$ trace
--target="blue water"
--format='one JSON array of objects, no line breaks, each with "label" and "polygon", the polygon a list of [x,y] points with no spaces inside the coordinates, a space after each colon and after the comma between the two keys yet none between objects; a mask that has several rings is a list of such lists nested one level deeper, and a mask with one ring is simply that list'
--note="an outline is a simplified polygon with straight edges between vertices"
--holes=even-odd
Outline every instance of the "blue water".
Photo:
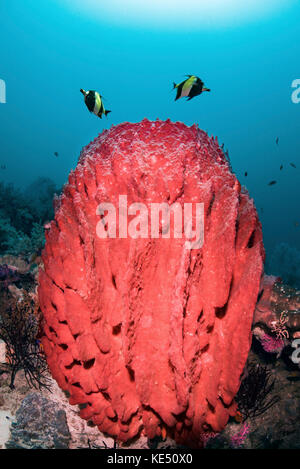
[{"label": "blue water", "polygon": [[[145,25],[127,21],[125,6],[122,22],[111,21],[107,15],[101,16],[101,5],[95,15],[73,8],[68,1],[24,0],[11,0],[0,4],[0,77],[6,84],[6,104],[0,104],[0,134],[1,138],[0,163],[6,165],[6,170],[0,170],[0,181],[11,182],[23,188],[40,176],[51,177],[59,186],[65,182],[70,170],[75,168],[81,148],[105,128],[124,121],[136,122],[145,117],[178,120],[190,125],[196,122],[228,148],[233,168],[242,184],[246,185],[257,206],[263,226],[265,246],[270,254],[278,243],[285,242],[300,251],[300,183],[300,104],[291,103],[292,81],[300,77],[300,2],[286,2],[286,8],[277,9],[255,19],[210,28],[201,21],[198,26],[180,28],[180,23],[164,25],[149,22]],[[197,74],[212,91],[190,101],[182,100],[175,102],[171,83],[182,81],[185,74]],[[79,88],[99,90],[105,99],[105,107],[113,111],[107,118],[99,119],[87,112]],[[278,180],[277,184],[271,187],[267,185],[270,180]],[[290,166],[290,161],[297,165],[296,170]],[[279,145],[274,141],[279,137]],[[59,157],[53,155],[57,150]]]}]

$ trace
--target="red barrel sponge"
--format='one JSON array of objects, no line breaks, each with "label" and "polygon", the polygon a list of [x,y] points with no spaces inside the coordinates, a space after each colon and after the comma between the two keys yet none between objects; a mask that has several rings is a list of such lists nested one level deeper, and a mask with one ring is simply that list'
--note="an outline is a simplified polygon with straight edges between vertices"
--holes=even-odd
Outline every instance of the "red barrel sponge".
[{"label": "red barrel sponge", "polygon": [[[122,441],[128,441],[142,433],[151,438],[166,432],[179,443],[201,448],[205,432],[217,432],[223,429],[230,415],[236,412],[234,400],[251,343],[251,326],[263,269],[264,253],[261,228],[253,202],[241,187],[216,139],[210,137],[196,126],[188,127],[182,123],[143,120],[137,124],[124,123],[103,132],[82,151],[76,170],[72,172],[57,205],[55,217],[47,234],[39,280],[39,301],[44,320],[42,341],[51,372],[61,388],[69,392],[71,404],[81,404],[81,417],[94,422],[100,430]],[[155,234],[154,220],[149,218],[155,204],[174,205],[184,207],[202,204],[203,245],[188,245],[187,239],[174,229],[168,238],[163,214]],[[186,228],[188,217],[183,221],[182,230]]]}]

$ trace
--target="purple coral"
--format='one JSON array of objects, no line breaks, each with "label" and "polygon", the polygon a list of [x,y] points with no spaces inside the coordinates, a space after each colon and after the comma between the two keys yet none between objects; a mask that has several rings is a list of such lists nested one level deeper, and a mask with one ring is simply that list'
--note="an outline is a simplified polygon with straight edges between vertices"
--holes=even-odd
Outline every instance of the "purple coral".
[{"label": "purple coral", "polygon": [[240,431],[231,438],[231,445],[235,448],[237,448],[241,446],[244,442],[250,431],[250,425],[246,423],[244,423],[241,428]]},{"label": "purple coral", "polygon": [[268,334],[264,334],[261,338],[261,343],[264,350],[269,353],[276,353],[281,352],[284,347],[285,346],[284,341],[282,338],[278,338],[273,336],[269,336]]}]

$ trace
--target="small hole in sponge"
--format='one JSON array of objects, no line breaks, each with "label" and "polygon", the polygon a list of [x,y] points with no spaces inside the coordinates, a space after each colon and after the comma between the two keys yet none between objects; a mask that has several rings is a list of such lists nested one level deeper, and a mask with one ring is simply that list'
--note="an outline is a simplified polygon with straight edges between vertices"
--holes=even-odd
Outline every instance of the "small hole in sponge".
[{"label": "small hole in sponge", "polygon": [[117,325],[112,328],[112,331],[113,335],[118,335],[121,331],[122,324],[121,323]]},{"label": "small hole in sponge", "polygon": [[212,197],[209,204],[207,212],[207,217],[210,216],[212,209],[215,199],[215,193],[213,193]]},{"label": "small hole in sponge", "polygon": [[108,401],[111,401],[111,399],[108,393],[107,393],[103,391],[102,390],[102,394],[104,398]]},{"label": "small hole in sponge", "polygon": [[208,406],[209,410],[213,413],[215,413],[215,407],[206,399]]},{"label": "small hole in sponge", "polygon": [[112,273],[112,282],[115,289],[117,289],[116,280],[114,275]]},{"label": "small hole in sponge", "polygon": [[86,403],[81,403],[83,404],[79,404],[78,406],[80,410],[84,409],[89,405]]},{"label": "small hole in sponge", "polygon": [[84,369],[88,370],[89,369],[93,366],[95,362],[95,358],[93,358],[89,360],[83,362]]},{"label": "small hole in sponge", "polygon": [[219,307],[215,308],[215,313],[217,318],[221,319],[225,316],[227,308],[227,302],[223,307]]},{"label": "small hole in sponge", "polygon": [[202,310],[199,315],[197,319],[198,324],[203,316],[203,310]]},{"label": "small hole in sponge", "polygon": [[82,387],[79,382],[76,382],[72,384],[72,386],[82,389]]},{"label": "small hole in sponge", "polygon": [[264,290],[263,288],[259,294],[258,293],[257,304],[259,302],[263,295],[264,291]]},{"label": "small hole in sponge", "polygon": [[66,344],[59,344],[59,347],[63,349],[63,350],[67,350],[68,349],[68,345]]},{"label": "small hole in sponge", "polygon": [[247,244],[247,248],[250,249],[254,246],[255,236],[256,233],[255,230],[254,230],[251,235],[249,239]]},{"label": "small hole in sponge", "polygon": [[66,365],[65,368],[67,369],[71,369],[76,365],[81,365],[81,362],[77,360],[74,360],[70,365]]},{"label": "small hole in sponge", "polygon": [[127,367],[127,369],[130,379],[131,382],[134,382],[135,378],[135,374],[134,370],[130,369],[132,368]]}]

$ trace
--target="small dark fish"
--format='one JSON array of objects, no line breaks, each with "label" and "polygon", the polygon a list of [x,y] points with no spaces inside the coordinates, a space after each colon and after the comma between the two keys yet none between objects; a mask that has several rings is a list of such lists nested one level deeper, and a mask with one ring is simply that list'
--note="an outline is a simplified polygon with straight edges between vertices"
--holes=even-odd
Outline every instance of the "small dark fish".
[{"label": "small dark fish", "polygon": [[281,171],[283,169],[283,165],[281,165],[280,168]]},{"label": "small dark fish", "polygon": [[244,175],[245,175],[246,178],[248,175],[248,173],[246,171]]},{"label": "small dark fish", "polygon": [[271,186],[277,183],[277,181],[273,180],[269,182],[268,185]]},{"label": "small dark fish", "polygon": [[97,91],[92,90],[86,91],[80,88],[80,92],[84,95],[84,100],[87,107],[90,112],[95,114],[96,115],[101,118],[102,118],[103,113],[106,117],[108,115],[107,114],[111,112],[111,111],[105,109],[103,104],[102,97]]},{"label": "small dark fish", "polygon": [[59,155],[59,153],[58,152],[54,152],[54,154],[57,158]]},{"label": "small dark fish", "polygon": [[279,137],[277,137],[276,139],[276,143],[278,146],[279,142]]},{"label": "small dark fish", "polygon": [[296,165],[294,163],[290,163],[290,165],[291,167],[296,168]]},{"label": "small dark fish", "polygon": [[1,170],[5,170],[6,169],[6,165],[1,165]]},{"label": "small dark fish", "polygon": [[187,97],[189,101],[190,100],[194,97],[201,94],[205,91],[210,92],[211,90],[205,87],[203,82],[199,77],[192,75],[187,75],[188,77],[187,79],[180,83],[179,84],[173,83],[173,89],[177,88],[177,93],[175,99],[175,101],[183,97]]}]

